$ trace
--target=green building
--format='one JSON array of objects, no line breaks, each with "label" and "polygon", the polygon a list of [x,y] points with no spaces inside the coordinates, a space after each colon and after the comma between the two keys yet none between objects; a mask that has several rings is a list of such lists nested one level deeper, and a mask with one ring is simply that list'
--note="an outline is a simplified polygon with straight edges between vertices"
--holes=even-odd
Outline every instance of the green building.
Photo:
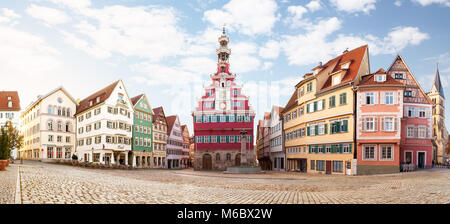
[{"label": "green building", "polygon": [[148,168],[152,167],[153,155],[152,142],[153,144],[153,120],[152,122],[153,111],[151,107],[145,94],[141,94],[130,99],[133,105],[134,112],[133,133],[132,135],[133,137],[131,156],[129,156],[131,164],[135,167],[140,168]]}]

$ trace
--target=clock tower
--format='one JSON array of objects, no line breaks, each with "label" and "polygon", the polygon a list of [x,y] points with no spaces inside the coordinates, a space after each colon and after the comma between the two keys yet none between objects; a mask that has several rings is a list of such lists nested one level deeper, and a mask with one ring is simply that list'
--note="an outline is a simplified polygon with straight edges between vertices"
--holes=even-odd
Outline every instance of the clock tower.
[{"label": "clock tower", "polygon": [[229,38],[226,34],[224,28],[221,35],[218,39],[219,46],[216,50],[217,58],[217,68],[216,72],[210,75],[211,81],[210,85],[204,87],[204,95],[198,100],[198,104],[193,113],[195,149],[195,161],[194,168],[197,170],[211,169],[220,170],[226,170],[227,167],[239,165],[241,160],[241,131],[246,131],[247,150],[251,153],[245,153],[253,155],[253,126],[254,112],[249,103],[249,97],[242,94],[242,87],[235,83],[236,75],[230,72],[230,61],[231,49],[228,48]]}]

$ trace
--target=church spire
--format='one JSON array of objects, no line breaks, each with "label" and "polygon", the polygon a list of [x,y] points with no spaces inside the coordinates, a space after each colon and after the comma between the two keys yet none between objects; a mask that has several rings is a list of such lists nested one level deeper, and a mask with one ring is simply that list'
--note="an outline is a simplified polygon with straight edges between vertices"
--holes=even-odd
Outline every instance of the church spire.
[{"label": "church spire", "polygon": [[439,92],[440,95],[445,98],[444,95],[444,93],[441,82],[440,77],[438,65],[437,63],[437,68],[433,84],[432,89],[432,90],[435,89],[435,91]]}]

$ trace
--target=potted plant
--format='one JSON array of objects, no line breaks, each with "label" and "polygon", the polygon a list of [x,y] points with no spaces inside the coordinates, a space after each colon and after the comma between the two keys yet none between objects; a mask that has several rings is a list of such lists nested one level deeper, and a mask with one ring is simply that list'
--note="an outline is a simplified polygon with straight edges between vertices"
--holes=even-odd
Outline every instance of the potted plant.
[{"label": "potted plant", "polygon": [[5,170],[6,167],[10,156],[9,141],[9,139],[7,133],[3,127],[2,127],[0,131],[0,171]]},{"label": "potted plant", "polygon": [[78,157],[76,154],[73,154],[72,157],[72,162],[73,166],[76,166],[77,165]]}]

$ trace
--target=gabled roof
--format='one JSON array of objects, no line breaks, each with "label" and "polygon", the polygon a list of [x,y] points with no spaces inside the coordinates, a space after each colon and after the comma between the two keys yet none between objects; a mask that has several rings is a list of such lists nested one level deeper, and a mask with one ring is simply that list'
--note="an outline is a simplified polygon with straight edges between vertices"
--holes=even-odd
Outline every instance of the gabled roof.
[{"label": "gabled roof", "polygon": [[27,107],[24,112],[21,113],[23,114],[31,108],[36,105],[44,99],[56,92],[60,90],[65,94],[67,95],[70,100],[76,104],[78,108],[79,103],[61,86],[55,89],[43,96],[39,95],[37,100],[33,102],[28,106]]},{"label": "gabled roof", "polygon": [[176,120],[178,116],[177,115],[174,115],[166,117],[167,125],[167,133],[169,136],[172,130]]},{"label": "gabled roof", "polygon": [[[320,71],[318,75],[327,75],[328,77],[324,84],[320,90],[323,90],[331,87],[335,87],[339,86],[344,85],[355,80],[359,72],[361,64],[366,53],[368,48],[368,44],[363,46],[359,47],[350,51],[347,51],[337,57],[332,59],[322,66],[326,67]],[[340,84],[332,86],[332,78],[330,74],[336,73],[342,71],[343,73]],[[351,62],[348,69],[341,68],[341,64],[344,64],[346,62]]]},{"label": "gabled roof", "polygon": [[138,101],[144,96],[144,94],[140,94],[140,95],[133,97],[130,99],[132,103],[133,106],[135,106]]},{"label": "gabled roof", "polygon": [[162,106],[159,107],[155,108],[154,107],[153,112],[152,121],[156,121],[156,120],[160,113],[162,113],[162,114],[164,117],[166,121],[166,125],[167,124],[167,120]]},{"label": "gabled roof", "polygon": [[[370,87],[375,85],[378,86],[382,85],[385,86],[405,86],[405,84],[396,80],[391,76],[386,74],[385,70],[382,68],[376,72],[372,74],[367,75],[363,77],[359,85],[361,87]],[[374,76],[378,74],[383,74],[386,76],[386,80],[382,82],[375,81],[375,80]]]},{"label": "gabled roof", "polygon": [[439,69],[440,68],[437,68],[434,80],[433,85],[439,93],[441,96],[445,98],[444,93],[441,82],[440,78]]},{"label": "gabled roof", "polygon": [[[7,111],[20,111],[21,107],[20,106],[20,100],[17,91],[0,91],[0,110]],[[7,103],[12,102],[12,107],[9,107]],[[10,97],[10,100],[8,100],[8,97]]]},{"label": "gabled roof", "polygon": [[282,114],[285,113],[293,108],[297,105],[297,99],[298,97],[297,88],[292,95],[290,99],[284,108],[281,112]]},{"label": "gabled roof", "polygon": [[[76,114],[78,114],[89,109],[90,108],[102,103],[107,99],[108,99],[120,80],[118,80],[113,83],[98,91],[87,97],[81,101],[80,101],[78,107],[77,105],[77,110]],[[100,97],[100,101],[98,103],[96,100],[97,97]],[[90,102],[92,99],[93,103],[91,107],[89,102]]]}]

